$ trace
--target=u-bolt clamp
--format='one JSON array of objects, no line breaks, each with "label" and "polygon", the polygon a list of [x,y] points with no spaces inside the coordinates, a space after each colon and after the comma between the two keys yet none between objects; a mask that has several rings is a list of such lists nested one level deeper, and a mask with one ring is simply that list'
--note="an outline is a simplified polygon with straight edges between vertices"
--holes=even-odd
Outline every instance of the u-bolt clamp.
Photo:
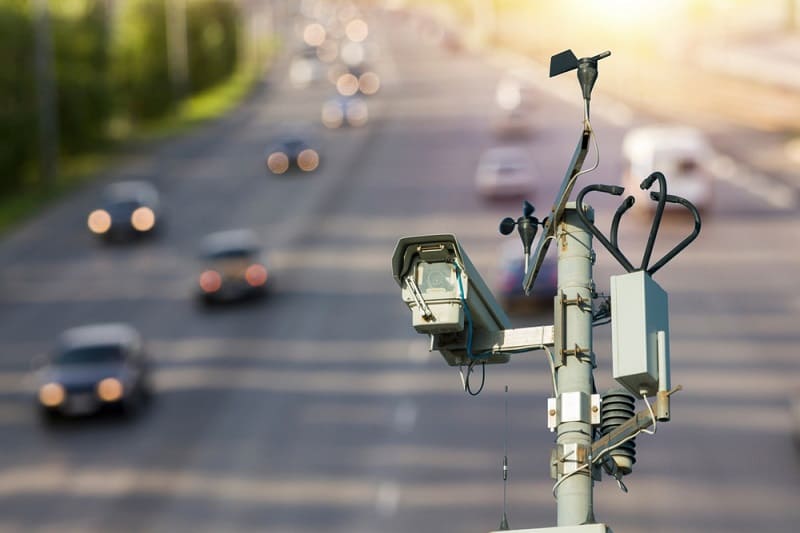
[{"label": "u-bolt clamp", "polygon": [[694,228],[692,232],[667,253],[649,269],[647,269],[647,273],[652,276],[657,271],[695,240],[699,234],[701,227],[701,219],[697,208],[689,201],[683,198],[672,195],[651,192],[650,197],[660,203],[666,202],[680,204],[689,210],[693,216],[694,220]]},{"label": "u-bolt clamp", "polygon": [[[614,243],[610,242],[596,226],[593,222],[589,220],[585,213],[583,199],[586,194],[593,191],[597,191],[619,196],[624,192],[624,188],[620,186],[616,186],[596,184],[585,186],[576,197],[577,211],[579,217],[586,227],[603,245],[622,266],[628,273],[636,270],[618,247],[616,241],[617,227],[621,216],[633,203],[627,199],[626,200],[615,215],[611,233]],[[627,204],[629,204],[627,208],[622,208]]]}]

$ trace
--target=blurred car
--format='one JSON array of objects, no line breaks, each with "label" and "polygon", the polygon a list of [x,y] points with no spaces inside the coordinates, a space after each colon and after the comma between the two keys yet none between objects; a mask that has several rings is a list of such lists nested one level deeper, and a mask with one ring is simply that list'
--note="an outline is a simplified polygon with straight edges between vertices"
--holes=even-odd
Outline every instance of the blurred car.
[{"label": "blurred car", "polygon": [[198,286],[198,296],[201,302],[206,304],[239,301],[249,298],[265,295],[269,275],[266,267],[259,240],[253,231],[245,229],[218,232],[208,235],[201,244],[201,252],[202,270],[197,280]]},{"label": "blurred car", "polygon": [[124,181],[108,185],[104,190],[102,195],[101,206],[90,213],[87,219],[88,228],[94,234],[106,240],[129,240],[133,238],[154,233],[162,223],[162,214],[159,194],[153,185],[145,181]]},{"label": "blurred car", "polygon": [[510,110],[502,109],[496,111],[492,119],[492,128],[495,135],[500,138],[505,139],[521,139],[529,137],[532,132],[531,114],[524,107],[516,107]]},{"label": "blurred car", "polygon": [[551,309],[553,305],[553,298],[557,292],[557,260],[553,251],[545,257],[530,294],[525,296],[522,286],[525,275],[525,262],[521,244],[518,239],[512,239],[513,242],[507,242],[502,246],[492,271],[492,278],[493,292],[498,301],[508,313],[528,313]]},{"label": "blurred car", "polygon": [[[667,179],[667,193],[688,199],[702,212],[711,208],[714,182],[710,167],[714,154],[712,147],[702,132],[693,127],[664,125],[635,128],[626,133],[622,145],[622,151],[625,167],[622,182],[626,194],[632,194],[636,199],[635,209],[641,210],[645,206],[652,210],[657,204],[649,198],[648,191],[643,191],[639,186],[642,180],[655,171],[661,171]],[[650,190],[659,190],[656,183]],[[666,204],[670,207],[679,207],[672,204]]]},{"label": "blurred car", "polygon": [[318,83],[325,78],[327,67],[315,54],[313,57],[301,56],[294,57],[290,62],[289,69],[289,80],[292,86],[299,89]]},{"label": "blurred car", "polygon": [[150,366],[140,334],[130,325],[115,323],[87,325],[70,329],[61,334],[53,354],[36,373],[37,389],[37,404],[46,422],[61,416],[77,416],[88,415],[112,408],[127,414],[135,414],[150,396]]},{"label": "blurred car", "polygon": [[327,128],[334,129],[346,126],[353,127],[359,127],[365,125],[368,119],[368,111],[366,102],[361,97],[351,96],[347,97],[342,96],[326,101],[323,105],[321,115],[322,122]]},{"label": "blurred car", "polygon": [[475,173],[475,185],[479,194],[488,198],[511,197],[526,197],[534,193],[537,176],[534,167],[526,149],[520,146],[503,146],[488,149],[481,156]]},{"label": "blurred car", "polygon": [[508,73],[499,80],[495,91],[496,108],[492,118],[492,127],[496,136],[504,138],[526,138],[530,136],[532,129],[531,103],[532,99],[530,87],[516,76]]},{"label": "blurred car", "polygon": [[300,135],[288,135],[278,139],[272,143],[268,149],[265,161],[268,170],[275,175],[283,174],[292,169],[297,169],[303,172],[311,172],[317,169],[320,163],[319,152],[313,148],[308,137]]}]

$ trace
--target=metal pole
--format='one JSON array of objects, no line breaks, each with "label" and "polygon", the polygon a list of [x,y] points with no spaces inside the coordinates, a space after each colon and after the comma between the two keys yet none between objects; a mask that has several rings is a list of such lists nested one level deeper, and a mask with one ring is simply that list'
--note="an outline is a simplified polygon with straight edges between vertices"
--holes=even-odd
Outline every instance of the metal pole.
[{"label": "metal pole", "polygon": [[[585,467],[592,442],[590,399],[593,392],[592,303],[593,284],[592,271],[594,256],[591,233],[586,229],[577,214],[575,202],[570,202],[566,206],[562,220],[557,229],[555,244],[558,248],[558,292],[560,303],[556,303],[556,313],[561,313],[562,320],[555,320],[562,330],[555,332],[556,338],[563,339],[560,345],[561,353],[554,354],[559,364],[556,374],[560,408],[560,418],[557,428],[557,457],[561,466],[558,471],[559,485],[557,489],[557,526],[568,526],[594,523],[593,506],[593,483],[591,467]],[[590,208],[587,215],[591,221],[594,213]]]},{"label": "metal pole", "polygon": [[40,183],[45,190],[51,190],[55,183],[58,172],[58,151],[59,143],[57,107],[57,95],[54,78],[53,63],[53,47],[50,26],[48,0],[34,0],[33,9],[35,33],[35,57],[36,87],[38,106]]}]

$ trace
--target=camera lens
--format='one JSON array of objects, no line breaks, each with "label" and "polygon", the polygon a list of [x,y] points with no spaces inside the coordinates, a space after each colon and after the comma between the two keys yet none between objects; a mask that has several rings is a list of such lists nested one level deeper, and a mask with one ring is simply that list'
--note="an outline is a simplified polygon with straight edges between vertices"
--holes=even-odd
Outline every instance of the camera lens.
[{"label": "camera lens", "polygon": [[432,288],[445,288],[447,285],[447,281],[443,273],[438,271],[434,271],[428,275],[428,285]]},{"label": "camera lens", "polygon": [[426,263],[422,272],[420,287],[424,291],[430,290],[445,291],[453,291],[453,267],[446,263]]}]

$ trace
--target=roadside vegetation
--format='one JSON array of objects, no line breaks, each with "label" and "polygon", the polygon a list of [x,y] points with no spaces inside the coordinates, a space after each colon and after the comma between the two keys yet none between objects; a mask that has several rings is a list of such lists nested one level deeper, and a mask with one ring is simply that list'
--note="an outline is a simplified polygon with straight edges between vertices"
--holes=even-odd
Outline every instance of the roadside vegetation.
[{"label": "roadside vegetation", "polygon": [[170,62],[167,0],[129,0],[110,2],[103,0],[61,0],[49,2],[49,34],[52,45],[51,61],[54,90],[58,172],[52,181],[42,180],[37,89],[37,27],[33,0],[0,0],[0,36],[6,60],[0,66],[0,231],[48,201],[93,176],[131,141],[142,141],[167,136],[224,113],[244,98],[258,79],[276,44],[271,35],[244,35],[244,16],[236,0],[186,0],[185,21],[185,71],[180,83],[176,83],[174,55]]}]

